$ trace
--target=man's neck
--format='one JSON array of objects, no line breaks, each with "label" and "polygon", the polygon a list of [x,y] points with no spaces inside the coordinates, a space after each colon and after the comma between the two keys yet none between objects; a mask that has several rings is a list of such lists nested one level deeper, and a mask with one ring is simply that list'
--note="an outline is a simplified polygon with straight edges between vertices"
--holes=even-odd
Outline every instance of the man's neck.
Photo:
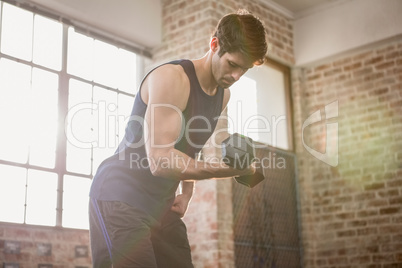
[{"label": "man's neck", "polygon": [[217,86],[218,86],[212,74],[211,63],[212,57],[212,53],[211,55],[210,50],[206,55],[199,59],[193,60],[192,61],[194,65],[197,77],[201,87],[206,94],[211,95],[211,96],[216,94],[217,90]]}]

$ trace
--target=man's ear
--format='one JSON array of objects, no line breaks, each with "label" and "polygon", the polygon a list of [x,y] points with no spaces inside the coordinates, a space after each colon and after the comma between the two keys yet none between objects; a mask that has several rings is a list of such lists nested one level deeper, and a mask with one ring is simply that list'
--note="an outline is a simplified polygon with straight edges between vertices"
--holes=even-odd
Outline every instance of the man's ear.
[{"label": "man's ear", "polygon": [[218,51],[219,47],[219,39],[216,37],[212,37],[211,41],[210,42],[210,47],[211,51],[216,52]]}]

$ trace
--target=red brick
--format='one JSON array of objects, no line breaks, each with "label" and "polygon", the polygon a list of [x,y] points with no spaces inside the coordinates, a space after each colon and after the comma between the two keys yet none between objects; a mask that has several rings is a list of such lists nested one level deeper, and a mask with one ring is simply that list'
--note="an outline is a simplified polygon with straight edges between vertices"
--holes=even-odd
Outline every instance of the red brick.
[{"label": "red brick", "polygon": [[383,226],[380,226],[379,228],[379,232],[384,234],[388,234],[399,233],[401,232],[401,226],[399,225],[387,225]]},{"label": "red brick", "polygon": [[364,210],[366,211],[361,211],[357,213],[357,217],[361,217],[363,218],[367,217],[376,216],[378,215],[378,211],[376,210]]},{"label": "red brick", "polygon": [[385,58],[382,56],[379,56],[372,58],[365,61],[364,60],[364,65],[368,65],[375,64],[380,62]]},{"label": "red brick", "polygon": [[329,258],[328,260],[328,264],[331,265],[337,265],[339,268],[339,265],[344,265],[349,264],[348,262],[348,258],[346,257],[338,257],[340,256],[333,258]]},{"label": "red brick", "polygon": [[397,213],[401,210],[400,209],[399,207],[389,207],[387,208],[382,208],[380,209],[380,213],[381,215],[388,214],[392,214]]},{"label": "red brick", "polygon": [[364,247],[364,251],[368,253],[378,253],[379,251],[379,246],[377,245],[371,245],[373,246],[369,246],[365,248]]},{"label": "red brick", "polygon": [[346,255],[356,255],[357,251],[357,248],[353,247],[355,248],[340,248],[337,253],[339,253],[337,254],[341,256]]},{"label": "red brick", "polygon": [[307,80],[308,78],[308,82],[309,81],[315,80],[321,78],[321,74],[314,74],[309,76],[308,76]]},{"label": "red brick", "polygon": [[392,205],[395,205],[402,204],[402,198],[400,195],[399,197],[393,198],[391,198],[389,202],[391,206]]},{"label": "red brick", "polygon": [[347,212],[343,213],[340,213],[335,215],[335,218],[337,218],[341,220],[343,220],[354,219],[355,217],[355,212]]},{"label": "red brick", "polygon": [[[398,262],[399,263],[395,263],[385,264],[380,267],[384,268],[402,268],[402,263]],[[399,261],[399,258],[398,260],[396,256],[395,259],[397,261]]]},{"label": "red brick", "polygon": [[402,234],[400,234],[392,236],[392,242],[401,243],[402,243]]},{"label": "red brick", "polygon": [[387,53],[385,56],[386,59],[393,59],[398,58],[398,57],[400,54],[400,52],[398,51],[392,51],[394,52]]},{"label": "red brick", "polygon": [[386,206],[388,205],[388,201],[385,199],[374,199],[376,200],[372,200],[368,201],[366,207],[375,207]]},{"label": "red brick", "polygon": [[361,69],[353,72],[353,77],[356,77],[354,78],[361,76],[373,73],[373,71],[372,67],[366,67],[363,69]]},{"label": "red brick", "polygon": [[383,225],[387,224],[391,222],[389,217],[382,217],[380,218],[381,217],[377,218],[367,219],[368,226],[369,225]]},{"label": "red brick", "polygon": [[351,237],[356,236],[356,230],[344,230],[346,231],[341,231],[337,232],[337,236],[338,238]]},{"label": "red brick", "polygon": [[343,69],[343,70],[348,72],[359,68],[362,66],[361,62],[357,62],[349,65],[344,66]]},{"label": "red brick", "polygon": [[347,223],[347,227],[358,227],[367,226],[367,221],[365,220],[353,220],[355,221],[351,221]]},{"label": "red brick", "polygon": [[324,76],[326,77],[341,73],[342,71],[342,69],[340,68],[335,69],[329,70],[324,72]]},{"label": "red brick", "polygon": [[372,258],[373,262],[381,263],[390,262],[394,261],[394,255],[392,254],[380,254],[378,255],[374,255]]},{"label": "red brick", "polygon": [[380,78],[384,77],[384,74],[382,73],[375,73],[368,75],[364,76],[363,80],[365,81],[363,82],[367,82],[379,79]]},{"label": "red brick", "polygon": [[383,182],[379,182],[381,183],[373,183],[369,185],[367,185],[363,188],[367,191],[370,190],[374,190],[383,189],[385,186]]},{"label": "red brick", "polygon": [[365,266],[367,268],[385,268],[380,264],[373,264]]},{"label": "red brick", "polygon": [[336,253],[335,251],[331,250],[318,250],[317,253],[317,257],[320,258],[327,258],[335,255]]},{"label": "red brick", "polygon": [[331,222],[333,223],[329,223],[325,224],[324,229],[324,230],[328,230],[327,231],[340,229],[344,227],[344,223],[342,222]]},{"label": "red brick", "polygon": [[365,256],[359,256],[351,257],[350,259],[350,263],[355,264],[366,264],[370,262],[371,260],[371,256],[367,255],[363,255]]},{"label": "red brick", "polygon": [[398,243],[400,244],[390,244],[382,245],[381,248],[381,252],[402,252],[402,243]]},{"label": "red brick", "polygon": [[334,202],[335,204],[338,203],[343,203],[350,202],[354,199],[353,198],[352,196],[339,196],[334,198]]},{"label": "red brick", "polygon": [[319,72],[325,70],[326,70],[332,67],[332,64],[324,64],[326,65],[321,65],[315,68],[314,69],[315,72]]},{"label": "red brick", "polygon": [[322,210],[324,213],[334,213],[340,211],[342,211],[342,206],[338,205],[333,205],[335,206],[331,206],[323,207]]},{"label": "red brick", "polygon": [[383,63],[382,63],[375,66],[375,67],[377,70],[381,70],[389,68],[394,66],[396,64],[392,61],[387,62]]},{"label": "red brick", "polygon": [[397,100],[390,103],[391,108],[398,108],[402,107],[402,98],[401,100]]},{"label": "red brick", "polygon": [[353,57],[354,62],[355,61],[359,61],[369,57],[373,55],[373,51],[368,51],[370,52],[366,52],[359,54],[358,55]]},{"label": "red brick", "polygon": [[376,96],[385,94],[389,92],[389,89],[386,87],[382,88],[381,88],[370,91],[369,94],[371,96]]},{"label": "red brick", "polygon": [[390,51],[395,50],[395,45],[391,45],[387,46],[387,47],[376,50],[377,54],[381,54],[386,53]]},{"label": "red brick", "polygon": [[316,265],[319,266],[325,266],[327,263],[327,259],[326,258],[324,259],[317,259],[315,262]]},{"label": "red brick", "polygon": [[357,231],[357,235],[360,236],[364,236],[376,234],[378,233],[378,231],[376,227],[365,227],[367,228],[358,229]]},{"label": "red brick", "polygon": [[359,194],[355,196],[355,201],[357,201],[370,200],[375,198],[375,193],[371,192],[365,192],[360,194]]}]

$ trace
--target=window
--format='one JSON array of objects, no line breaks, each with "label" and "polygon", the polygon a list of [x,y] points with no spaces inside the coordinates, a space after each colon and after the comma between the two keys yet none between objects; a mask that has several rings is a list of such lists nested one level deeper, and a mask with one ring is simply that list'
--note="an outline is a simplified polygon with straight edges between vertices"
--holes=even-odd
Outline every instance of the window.
[{"label": "window", "polygon": [[113,42],[106,42],[77,32],[74,27],[4,2],[0,1],[0,123],[2,127],[0,134],[0,221],[7,222],[74,228],[88,228],[87,207],[89,190],[92,177],[101,161],[114,152],[124,132],[124,128],[130,114],[137,86],[138,71],[141,67],[141,58],[130,50],[117,47]]},{"label": "window", "polygon": [[231,98],[228,104],[228,126],[231,133],[237,132],[250,137],[256,141],[286,150],[293,150],[291,121],[289,78],[289,69],[282,65],[271,60],[267,60],[265,64],[261,66],[257,66],[251,69],[236,82],[231,88]]}]

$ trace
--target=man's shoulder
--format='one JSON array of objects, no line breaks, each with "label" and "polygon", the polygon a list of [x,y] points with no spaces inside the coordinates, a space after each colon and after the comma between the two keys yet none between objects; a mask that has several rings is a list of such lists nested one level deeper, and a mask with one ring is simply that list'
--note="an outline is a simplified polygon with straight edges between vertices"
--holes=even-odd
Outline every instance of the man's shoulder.
[{"label": "man's shoulder", "polygon": [[178,64],[168,64],[170,63],[159,66],[150,74],[150,79],[156,79],[160,82],[162,82],[162,80],[165,85],[186,86],[188,82],[188,78],[182,66]]},{"label": "man's shoulder", "polygon": [[189,94],[190,90],[190,83],[188,78],[184,70],[180,65],[170,64],[166,64],[159,67],[152,72],[149,76],[146,85],[148,92],[153,92],[152,94],[154,97],[154,101],[160,103],[164,102],[169,103],[176,106],[182,110],[186,107]]}]

